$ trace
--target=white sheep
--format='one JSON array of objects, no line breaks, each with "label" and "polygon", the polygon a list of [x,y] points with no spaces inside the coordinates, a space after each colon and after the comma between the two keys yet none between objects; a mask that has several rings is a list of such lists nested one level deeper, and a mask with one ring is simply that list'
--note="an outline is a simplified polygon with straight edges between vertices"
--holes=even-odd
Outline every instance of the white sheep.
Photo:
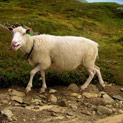
[{"label": "white sheep", "polygon": [[81,89],[85,90],[93,78],[96,72],[100,83],[104,88],[105,85],[101,75],[100,69],[95,64],[96,59],[98,55],[98,44],[95,42],[86,38],[73,36],[57,36],[41,34],[42,35],[37,35],[33,36],[29,35],[30,31],[30,29],[24,29],[22,26],[15,28],[9,28],[9,30],[13,33],[12,46],[14,50],[18,50],[19,49],[25,53],[28,60],[31,66],[35,67],[34,68],[30,73],[30,79],[28,84],[26,88],[26,92],[30,92],[32,85],[32,81],[35,74],[39,71],[41,72],[42,79],[43,83],[42,85],[41,92],[45,92],[46,87],[47,88],[45,80],[45,70],[49,68],[51,68],[60,71],[70,71],[75,69],[79,66],[82,65],[87,69],[89,73],[89,77],[86,81],[84,85],[81,86]]}]

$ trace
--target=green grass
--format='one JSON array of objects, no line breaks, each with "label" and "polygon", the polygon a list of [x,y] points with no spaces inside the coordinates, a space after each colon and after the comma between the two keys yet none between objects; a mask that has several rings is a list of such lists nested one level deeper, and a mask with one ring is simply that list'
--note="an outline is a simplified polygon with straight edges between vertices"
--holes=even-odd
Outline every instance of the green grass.
[{"label": "green grass", "polygon": [[[116,9],[119,7],[123,7],[123,5],[112,3],[81,3],[75,0],[53,0],[55,1],[47,0],[11,0],[8,2],[0,2],[0,62],[0,87],[10,86],[14,84],[20,84],[25,86],[27,84],[29,77],[29,73],[32,68],[29,65],[27,61],[23,59],[23,54],[19,51],[16,52],[12,51],[10,43],[11,43],[12,35],[6,28],[3,28],[3,26],[8,27],[12,26],[15,27],[20,25],[24,26],[25,25],[33,29],[34,32],[51,34],[58,35],[73,35],[86,37],[95,41],[99,43],[99,58],[97,61],[97,65],[100,66],[104,80],[108,82],[115,83],[121,85],[123,85],[123,36],[123,10]],[[47,76],[46,78],[49,85],[57,84],[61,83],[66,84],[73,82],[75,82],[79,84],[84,83],[88,76],[87,72],[82,68],[76,70],[69,73],[66,72],[62,73],[55,73],[54,71],[50,70],[47,71]],[[38,80],[40,74],[35,77],[35,86],[42,84]],[[96,76],[93,81],[94,83],[98,81]]]}]

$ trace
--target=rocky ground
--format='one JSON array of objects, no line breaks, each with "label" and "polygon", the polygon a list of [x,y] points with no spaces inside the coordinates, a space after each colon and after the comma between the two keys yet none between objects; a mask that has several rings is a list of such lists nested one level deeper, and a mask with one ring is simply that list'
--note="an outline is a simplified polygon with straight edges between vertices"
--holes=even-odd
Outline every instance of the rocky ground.
[{"label": "rocky ground", "polygon": [[91,84],[85,91],[80,91],[77,85],[76,84],[72,84],[67,87],[65,86],[57,86],[48,88],[46,92],[42,94],[39,93],[39,89],[34,89],[33,87],[32,91],[27,94],[24,93],[24,88],[20,87],[13,87],[10,89],[0,89],[0,123],[9,123],[7,122],[16,123],[123,123],[123,87],[110,84],[106,84],[108,85],[103,89],[98,86],[94,85]]}]

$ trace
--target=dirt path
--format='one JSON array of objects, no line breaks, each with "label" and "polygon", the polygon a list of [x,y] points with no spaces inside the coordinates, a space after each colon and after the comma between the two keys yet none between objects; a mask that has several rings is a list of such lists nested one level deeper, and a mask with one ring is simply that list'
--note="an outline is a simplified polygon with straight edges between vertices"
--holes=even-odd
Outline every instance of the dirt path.
[{"label": "dirt path", "polygon": [[123,123],[123,93],[122,88],[123,87],[114,85],[108,84],[104,90],[99,89],[94,85],[90,85],[89,88],[84,91],[79,91],[79,89],[77,86],[73,84],[68,87],[62,86],[58,86],[50,88],[43,94],[39,94],[39,89],[32,89],[32,91],[27,94],[24,93],[24,88],[17,87],[13,87],[10,89],[0,89],[0,123],[6,123],[10,122],[15,123],[97,123]]}]

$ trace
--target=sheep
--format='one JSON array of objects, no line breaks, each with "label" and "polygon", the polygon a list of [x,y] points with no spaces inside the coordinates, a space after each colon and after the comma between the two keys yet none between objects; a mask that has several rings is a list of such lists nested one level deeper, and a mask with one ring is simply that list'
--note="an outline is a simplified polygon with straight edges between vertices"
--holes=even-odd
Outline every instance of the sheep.
[{"label": "sheep", "polygon": [[28,60],[30,65],[34,67],[30,73],[30,79],[27,86],[25,90],[27,92],[31,91],[33,78],[36,73],[40,71],[42,78],[42,85],[41,92],[45,92],[45,91],[47,87],[45,79],[45,70],[49,68],[53,69],[57,71],[71,71],[75,69],[81,65],[87,69],[89,73],[89,77],[86,81],[81,87],[82,90],[86,89],[93,78],[95,74],[97,74],[99,81],[103,88],[105,85],[101,75],[100,68],[94,64],[98,55],[98,43],[95,42],[89,39],[83,37],[71,36],[57,36],[45,34],[35,35],[30,35],[30,29],[26,29],[20,26],[19,27],[13,28],[9,28],[9,29],[13,34],[13,38],[11,43],[12,47],[15,51],[19,49],[23,52],[24,52],[26,57]]}]

